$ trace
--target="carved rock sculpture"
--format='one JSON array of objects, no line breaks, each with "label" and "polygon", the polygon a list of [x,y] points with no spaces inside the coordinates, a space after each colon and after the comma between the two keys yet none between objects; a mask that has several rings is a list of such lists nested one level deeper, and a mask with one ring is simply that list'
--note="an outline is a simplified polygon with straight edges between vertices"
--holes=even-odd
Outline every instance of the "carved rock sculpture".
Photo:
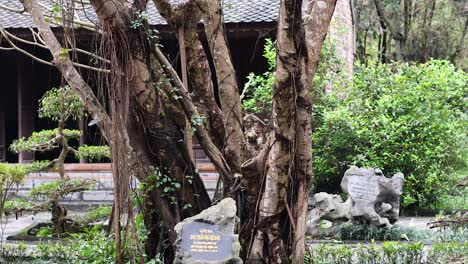
[{"label": "carved rock sculpture", "polygon": [[[338,195],[332,195],[325,193],[319,193],[314,196],[312,200],[313,208],[308,217],[308,228],[311,235],[316,236],[321,233],[326,235],[333,232],[335,225],[349,220],[355,223],[364,223],[381,227],[389,227],[398,220],[404,177],[402,173],[397,173],[391,178],[386,178],[380,169],[368,168],[359,168],[355,166],[351,166],[345,173],[341,183],[342,191],[348,194],[348,199],[345,203]],[[321,226],[324,220],[333,222],[330,228],[324,230]]]},{"label": "carved rock sculpture", "polygon": [[353,204],[351,211],[351,217],[354,222],[361,222],[371,224],[377,226],[389,226],[398,220],[400,205],[400,199],[402,192],[404,177],[402,173],[397,173],[391,178],[386,178],[380,169],[366,168],[360,168],[353,166],[346,171],[341,183],[341,187],[344,192],[348,194]]},{"label": "carved rock sculpture", "polygon": [[320,235],[325,236],[331,235],[334,231],[335,227],[344,222],[348,221],[351,217],[350,213],[351,211],[351,200],[348,199],[346,202],[343,202],[342,198],[338,195],[329,194],[324,192],[321,192],[314,195],[312,199],[313,209],[308,216],[307,223],[310,235],[315,237]]}]

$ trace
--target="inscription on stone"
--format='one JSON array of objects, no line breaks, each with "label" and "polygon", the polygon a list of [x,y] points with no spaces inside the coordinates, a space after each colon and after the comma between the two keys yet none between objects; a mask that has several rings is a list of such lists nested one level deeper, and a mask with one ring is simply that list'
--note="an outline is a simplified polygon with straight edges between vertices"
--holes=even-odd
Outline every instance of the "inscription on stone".
[{"label": "inscription on stone", "polygon": [[189,252],[193,260],[220,261],[232,257],[232,250],[233,236],[225,235],[219,230],[219,225],[210,224],[201,222],[193,222],[184,225],[182,229],[182,238],[181,245],[183,250]]},{"label": "inscription on stone", "polygon": [[354,199],[373,200],[377,197],[378,193],[378,183],[376,177],[356,176],[350,176],[348,182],[349,180],[348,191],[350,196]]}]

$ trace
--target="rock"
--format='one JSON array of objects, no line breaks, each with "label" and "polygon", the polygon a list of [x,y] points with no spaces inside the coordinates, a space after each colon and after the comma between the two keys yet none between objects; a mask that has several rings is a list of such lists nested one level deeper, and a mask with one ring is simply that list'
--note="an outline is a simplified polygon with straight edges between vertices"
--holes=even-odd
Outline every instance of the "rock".
[{"label": "rock", "polygon": [[403,173],[397,173],[391,178],[386,178],[380,169],[368,168],[360,168],[353,166],[346,171],[341,183],[341,187],[344,192],[348,194],[348,199],[344,203],[340,196],[322,192],[315,194],[312,200],[313,209],[309,213],[307,221],[308,234],[315,237],[320,236],[330,236],[335,234],[336,227],[342,223],[349,221],[357,223],[364,223],[376,226],[389,227],[397,221],[399,216],[400,200],[404,178]]},{"label": "rock", "polygon": [[175,242],[176,254],[174,264],[238,264],[243,262],[239,257],[240,249],[240,244],[238,241],[238,235],[234,235],[234,228],[238,219],[236,215],[237,209],[234,199],[228,198],[222,200],[217,204],[203,211],[197,215],[186,219],[182,222],[178,223],[174,228],[177,234],[177,239]]},{"label": "rock", "polygon": [[323,192],[321,192],[314,195],[312,199],[313,208],[308,216],[307,223],[308,233],[314,237],[321,236],[329,236],[333,234],[337,226],[342,223],[348,221],[351,217],[350,213],[351,211],[351,200],[347,200],[345,203],[339,195],[334,195]]},{"label": "rock", "polygon": [[389,226],[397,221],[399,216],[400,200],[403,185],[404,177],[402,173],[397,173],[391,178],[387,178],[383,175],[382,170],[370,168],[359,168],[355,166],[351,166],[351,168],[346,171],[341,183],[341,187],[344,192],[349,194],[349,198],[352,202],[351,215],[351,220],[355,222],[366,223],[377,226]]}]

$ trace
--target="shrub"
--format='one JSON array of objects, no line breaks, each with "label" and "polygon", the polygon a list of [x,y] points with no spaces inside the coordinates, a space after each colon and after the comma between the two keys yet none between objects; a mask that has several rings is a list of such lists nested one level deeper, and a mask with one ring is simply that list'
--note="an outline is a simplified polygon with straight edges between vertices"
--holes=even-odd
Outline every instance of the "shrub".
[{"label": "shrub", "polygon": [[[351,83],[344,79],[341,70],[342,62],[337,58],[333,39],[327,39],[321,52],[321,60],[313,81],[313,93],[316,99],[313,111],[313,123],[314,129],[312,138],[314,151],[313,166],[315,176],[314,189],[331,193],[339,193],[341,178],[349,165],[380,168],[388,175],[400,172],[405,173],[405,180],[402,203],[404,209],[437,207],[443,196],[455,197],[460,196],[452,187],[457,177],[451,175],[467,168],[468,163],[467,112],[468,74],[456,68],[447,61],[432,60],[424,64],[410,64],[404,63],[382,64],[373,61],[366,65],[357,63],[354,77]],[[269,71],[261,75],[250,74],[243,93],[242,107],[248,112],[263,113],[271,111],[271,92],[274,81],[275,55],[274,42],[268,41],[263,55],[269,62]],[[330,95],[324,92],[331,86],[333,93]]]},{"label": "shrub", "polygon": [[405,240],[409,240],[413,241],[427,238],[428,235],[422,231],[419,231],[414,228],[395,226],[388,228],[376,227],[363,224],[359,225],[350,223],[346,223],[339,226],[338,230],[336,235],[338,239],[343,240],[375,240],[380,241],[389,240],[394,241]]},{"label": "shrub", "polygon": [[466,263],[468,251],[468,244],[451,242],[434,244],[432,248],[426,250],[421,242],[409,243],[391,241],[379,244],[373,243],[366,245],[361,244],[355,245],[344,245],[322,244],[317,247],[312,248],[310,253],[306,254],[305,259],[305,263],[310,264],[405,264],[409,263],[428,264],[453,263],[452,260],[462,261],[457,263]]},{"label": "shrub", "polygon": [[468,155],[466,126],[468,127],[466,96],[467,92],[468,74],[456,68],[448,62],[433,60],[425,64],[405,64],[397,63],[385,65],[374,62],[366,66],[358,64],[352,85],[345,91],[346,95],[343,99],[341,91],[323,100],[316,108],[315,119],[316,128],[313,134],[314,156],[314,171],[317,177],[316,186],[319,191],[339,191],[339,183],[344,172],[351,164],[363,167],[377,167],[383,169],[387,175],[399,172],[405,173],[405,180],[402,205],[407,208],[433,206],[440,197],[450,191],[454,178],[450,176],[453,172],[466,168]]}]

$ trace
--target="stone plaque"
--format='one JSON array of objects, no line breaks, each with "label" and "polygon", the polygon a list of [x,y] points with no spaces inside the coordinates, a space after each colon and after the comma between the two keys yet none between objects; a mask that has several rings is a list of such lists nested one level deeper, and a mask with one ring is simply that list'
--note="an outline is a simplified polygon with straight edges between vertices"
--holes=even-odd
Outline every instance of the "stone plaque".
[{"label": "stone plaque", "polygon": [[204,210],[200,213],[194,216],[185,219],[173,228],[177,234],[177,238],[174,244],[176,253],[173,264],[242,264],[242,260],[239,258],[240,248],[238,237],[234,232],[234,227],[237,221],[236,211],[237,210],[235,201],[231,198],[225,198],[218,203]]},{"label": "stone plaque", "polygon": [[379,192],[378,186],[377,177],[357,176],[350,176],[348,180],[348,191],[350,196],[354,199],[371,200],[375,200]]},{"label": "stone plaque", "polygon": [[233,236],[225,235],[219,230],[219,225],[210,224],[201,222],[192,222],[183,226],[182,231],[182,237],[181,246],[184,251],[189,252],[193,260],[218,261],[226,260],[232,256],[232,252]]}]

